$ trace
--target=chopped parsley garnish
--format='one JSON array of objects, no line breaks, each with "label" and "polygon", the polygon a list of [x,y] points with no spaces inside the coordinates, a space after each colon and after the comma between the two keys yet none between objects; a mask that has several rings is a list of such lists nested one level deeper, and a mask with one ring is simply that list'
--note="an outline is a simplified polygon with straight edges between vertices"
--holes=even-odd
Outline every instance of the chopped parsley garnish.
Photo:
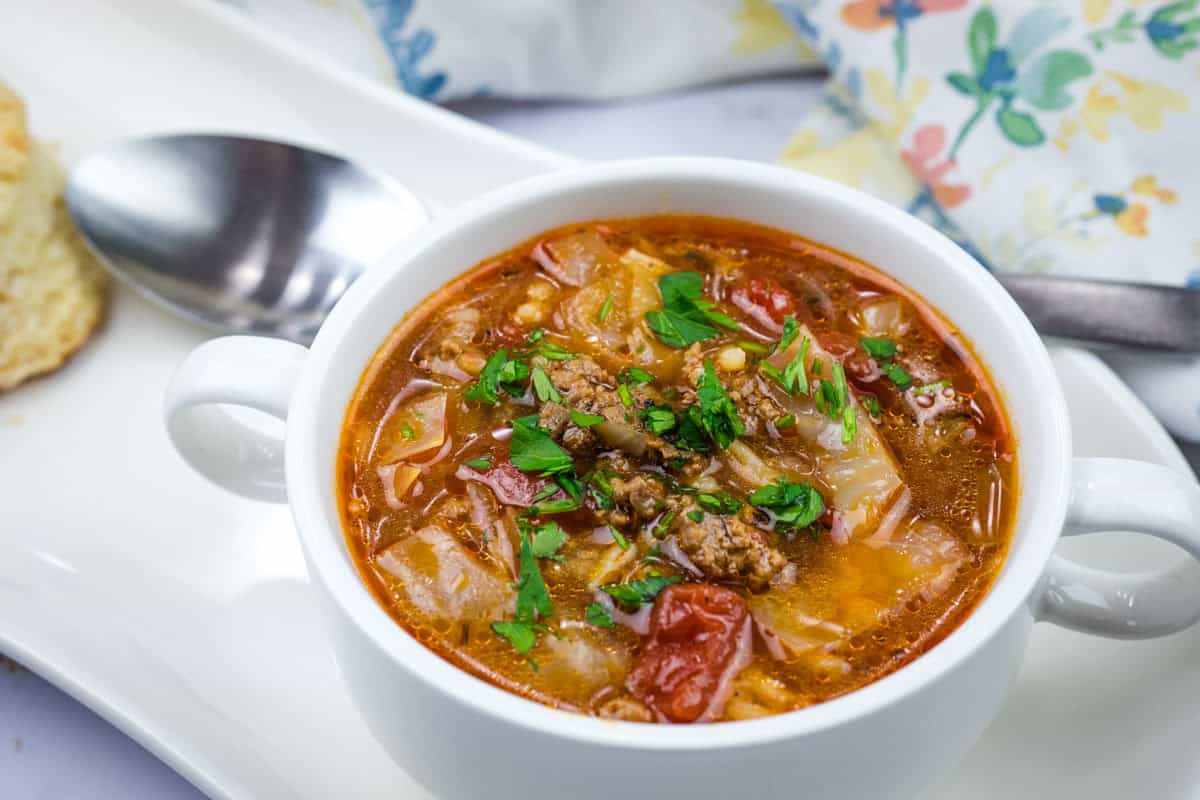
[{"label": "chopped parsley garnish", "polygon": [[583,482],[573,473],[559,473],[554,476],[555,483],[569,496],[578,504],[582,504],[583,500],[584,488]]},{"label": "chopped parsley garnish", "polygon": [[697,342],[713,338],[719,335],[718,325],[734,331],[739,327],[736,321],[717,310],[713,302],[702,299],[703,277],[697,272],[678,272],[661,276],[658,282],[664,306],[663,310],[647,312],[646,319],[649,326],[662,342],[672,347],[683,348]]},{"label": "chopped parsley garnish", "polygon": [[861,404],[866,408],[871,417],[878,419],[881,415],[881,408],[877,398],[872,395],[865,395],[860,400]]},{"label": "chopped parsley garnish", "polygon": [[902,391],[906,390],[912,386],[912,379],[910,374],[900,365],[893,362],[882,364],[880,366],[885,375]]},{"label": "chopped parsley garnish", "polygon": [[[809,337],[805,336],[795,354],[782,371],[769,362],[763,361],[759,366],[762,371],[781,385],[784,390],[791,394],[809,395],[808,375],[805,365],[811,343]],[[793,334],[791,342],[795,339]]]},{"label": "chopped parsley garnish", "polygon": [[530,368],[526,362],[509,358],[502,366],[498,375],[498,382],[508,393],[514,396],[523,395],[525,390],[524,385],[530,374]]},{"label": "chopped parsley garnish", "polygon": [[666,511],[659,519],[651,530],[653,536],[660,539],[666,536],[676,516],[676,511]]},{"label": "chopped parsley garnish", "polygon": [[793,427],[795,424],[795,418],[793,414],[788,414],[774,420],[774,425],[777,430],[784,430]]},{"label": "chopped parsley garnish", "polygon": [[534,623],[513,620],[515,621],[498,621],[491,624],[492,630],[498,635],[508,640],[515,650],[521,654],[528,653],[537,643],[536,630],[546,629],[545,627]]},{"label": "chopped parsley garnish", "polygon": [[534,366],[531,373],[533,386],[537,399],[543,403],[548,402],[561,403],[563,399],[546,372],[539,366]]},{"label": "chopped parsley garnish", "polygon": [[493,455],[489,453],[483,456],[471,459],[464,462],[465,466],[480,472],[485,472],[491,469]]},{"label": "chopped parsley garnish", "polygon": [[782,331],[781,337],[778,342],[771,346],[770,352],[786,351],[799,334],[799,325],[795,315],[790,315],[785,318]]},{"label": "chopped parsley garnish", "polygon": [[534,622],[539,618],[550,617],[554,612],[554,606],[540,571],[529,531],[522,532],[519,559],[519,571],[517,585],[516,620]]},{"label": "chopped parsley garnish", "polygon": [[849,391],[846,379],[843,365],[839,362],[834,361],[832,369],[833,373],[833,381],[837,411],[840,412],[848,406],[849,396]]},{"label": "chopped parsley garnish", "polygon": [[561,361],[571,360],[578,357],[576,354],[569,351],[558,344],[543,340],[538,343],[536,353],[550,360]]},{"label": "chopped parsley garnish", "polygon": [[841,439],[843,444],[848,444],[853,440],[857,433],[857,415],[855,409],[851,406],[847,405],[843,410],[842,429],[842,434]]},{"label": "chopped parsley garnish", "polygon": [[508,359],[508,352],[504,349],[500,349],[489,358],[480,373],[477,382],[470,387],[464,395],[465,399],[495,405],[499,399],[500,381],[500,373]]},{"label": "chopped parsley garnish", "polygon": [[943,379],[938,381],[913,388],[914,394],[928,394],[938,392],[950,386],[951,382],[947,379]]},{"label": "chopped parsley garnish", "polygon": [[562,556],[558,555],[557,551],[567,539],[567,532],[555,521],[550,521],[533,527],[531,543],[533,555],[538,558],[546,558],[558,561],[562,561]]},{"label": "chopped parsley garnish", "polygon": [[880,369],[901,391],[905,391],[912,386],[912,379],[907,371],[893,360],[897,353],[897,346],[894,340],[881,337],[862,337],[860,342],[864,350],[879,362]]},{"label": "chopped parsley garnish", "polygon": [[608,527],[611,534],[614,540],[621,550],[626,550],[629,546],[629,542],[615,527],[610,524]]},{"label": "chopped parsley garnish", "polygon": [[554,612],[554,606],[538,566],[530,531],[522,530],[521,538],[518,580],[514,587],[517,591],[515,620],[493,622],[491,628],[498,635],[508,640],[519,653],[525,654],[537,644],[537,632],[547,630],[545,626],[538,623],[539,619],[551,616]]},{"label": "chopped parsley garnish", "polygon": [[610,612],[605,606],[599,603],[593,603],[586,608],[585,619],[588,624],[598,627],[605,628],[612,628],[615,624]]},{"label": "chopped parsley garnish", "polygon": [[536,493],[532,499],[534,503],[547,499],[557,493],[558,493],[560,487],[553,483],[549,483]]},{"label": "chopped parsley garnish", "polygon": [[703,519],[703,512],[699,510],[693,510],[686,513],[687,518],[693,522],[698,523]]},{"label": "chopped parsley garnish", "polygon": [[620,383],[618,386],[618,394],[623,405],[627,408],[632,408],[633,404],[633,399],[630,391],[628,385],[624,383]]},{"label": "chopped parsley garnish", "polygon": [[700,423],[701,411],[698,406],[689,406],[685,413],[677,417],[674,443],[681,449],[693,452],[706,453],[711,449]]},{"label": "chopped parsley garnish", "polygon": [[614,494],[607,475],[599,469],[587,476],[588,490],[597,506],[605,510],[613,508],[614,504]]},{"label": "chopped parsley garnish", "polygon": [[897,346],[895,341],[889,338],[881,337],[861,337],[860,343],[864,350],[875,359],[891,359],[895,357],[897,350]]},{"label": "chopped parsley garnish", "polygon": [[811,367],[811,374],[815,377],[820,377],[823,373],[823,362],[819,360],[814,360]]},{"label": "chopped parsley garnish", "polygon": [[713,513],[725,515],[736,514],[742,505],[741,501],[727,492],[722,491],[715,493],[700,493],[695,496],[696,502],[704,509]]},{"label": "chopped parsley garnish", "polygon": [[604,417],[600,415],[582,413],[574,409],[570,409],[569,412],[572,423],[581,428],[587,428],[598,424],[605,421]]},{"label": "chopped parsley garnish", "polygon": [[601,307],[598,313],[598,321],[600,324],[604,324],[612,311],[614,300],[613,295],[610,293],[606,298]]},{"label": "chopped parsley garnish", "polygon": [[763,355],[773,352],[772,348],[761,343],[745,340],[740,340],[736,342],[739,347],[747,352]]},{"label": "chopped parsley garnish", "polygon": [[524,513],[530,516],[547,515],[560,513],[564,513],[578,509],[581,503],[572,498],[561,498],[559,499],[537,504],[527,509]]},{"label": "chopped parsley garnish", "polygon": [[800,529],[812,524],[823,514],[825,507],[821,494],[808,483],[796,483],[781,477],[776,483],[761,487],[749,496],[749,502],[753,505],[771,510],[775,517],[777,526],[786,530]]},{"label": "chopped parsley garnish", "polygon": [[697,396],[699,403],[699,419],[695,420],[703,431],[723,449],[744,432],[744,426],[738,415],[736,407],[726,392],[717,375],[711,361],[705,360],[704,371],[697,384]]},{"label": "chopped parsley garnish", "polygon": [[412,425],[406,421],[401,425],[400,434],[403,439],[408,440],[415,439],[416,433]]},{"label": "chopped parsley garnish", "polygon": [[652,602],[657,595],[665,588],[670,585],[681,581],[681,577],[675,576],[668,577],[652,572],[645,578],[618,584],[608,584],[599,588],[619,602],[631,606],[639,606],[644,603]]},{"label": "chopped parsley garnish", "polygon": [[512,425],[513,432],[510,442],[510,461],[522,472],[534,472],[547,476],[567,471],[573,468],[573,462],[569,454],[553,440],[548,432],[537,425],[538,415],[531,415],[513,420]]},{"label": "chopped parsley garnish", "polygon": [[788,364],[783,372],[785,387],[789,393],[798,393],[806,396],[809,392],[808,378],[805,363],[811,343],[809,338],[805,336],[796,354]]},{"label": "chopped parsley garnish", "polygon": [[635,385],[639,385],[653,382],[656,379],[654,375],[642,369],[635,367],[631,367],[618,375],[619,382]]},{"label": "chopped parsley garnish", "polygon": [[527,347],[532,347],[540,342],[544,338],[545,332],[544,328],[538,327],[531,332],[527,339]]},{"label": "chopped parsley garnish", "polygon": [[671,409],[664,406],[651,405],[644,410],[641,415],[646,424],[647,430],[656,435],[663,435],[676,427],[676,418],[674,413]]}]

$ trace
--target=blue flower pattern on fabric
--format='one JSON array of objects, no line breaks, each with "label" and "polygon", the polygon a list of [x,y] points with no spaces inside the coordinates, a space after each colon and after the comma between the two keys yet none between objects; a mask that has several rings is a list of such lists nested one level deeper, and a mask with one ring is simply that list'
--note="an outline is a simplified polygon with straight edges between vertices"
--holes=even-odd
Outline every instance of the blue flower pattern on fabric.
[{"label": "blue flower pattern on fabric", "polygon": [[441,70],[423,74],[419,65],[432,51],[436,43],[436,35],[427,29],[421,28],[406,33],[405,28],[414,8],[416,0],[364,0],[365,7],[371,16],[389,53],[397,80],[405,92],[426,100],[434,100],[447,81],[447,74]]}]

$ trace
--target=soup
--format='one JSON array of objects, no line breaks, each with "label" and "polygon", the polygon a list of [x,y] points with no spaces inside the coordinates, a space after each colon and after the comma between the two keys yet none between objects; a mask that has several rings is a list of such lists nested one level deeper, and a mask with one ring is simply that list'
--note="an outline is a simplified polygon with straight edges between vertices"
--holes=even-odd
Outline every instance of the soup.
[{"label": "soup", "polygon": [[369,364],[348,409],[338,456],[337,493],[349,547],[365,581],[398,624],[442,657],[492,684],[552,706],[607,718],[680,723],[745,719],[798,709],[856,689],[901,667],[945,638],[976,607],[1002,565],[1010,537],[1016,499],[1014,439],[988,374],[953,327],[911,292],[864,263],[791,234],[730,220],[666,216],[579,224],[546,233],[474,268],[436,293],[403,319]]}]

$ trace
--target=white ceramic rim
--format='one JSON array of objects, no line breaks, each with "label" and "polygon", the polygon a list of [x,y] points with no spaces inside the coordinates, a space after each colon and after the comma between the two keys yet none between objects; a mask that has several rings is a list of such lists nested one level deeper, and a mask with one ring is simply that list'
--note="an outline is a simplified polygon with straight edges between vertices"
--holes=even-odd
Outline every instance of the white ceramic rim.
[{"label": "white ceramic rim", "polygon": [[[745,747],[819,732],[871,714],[931,684],[966,660],[1005,625],[1039,586],[1041,575],[1062,529],[1069,497],[1071,440],[1065,401],[1045,346],[1016,304],[985,269],[945,236],[905,212],[858,191],[808,174],[753,162],[705,158],[651,158],[580,166],[538,176],[490,192],[429,223],[402,246],[403,252],[359,279],[333,310],[315,340],[289,409],[286,474],[290,503],[312,576],[324,585],[343,614],[402,670],[444,696],[448,703],[463,703],[479,712],[542,733],[605,747],[692,752]],[[701,180],[820,198],[839,212],[915,241],[984,303],[1000,309],[1013,350],[1024,354],[1032,371],[1046,378],[1037,388],[1039,421],[1034,426],[1008,409],[1017,432],[1033,427],[1052,434],[1051,440],[1036,443],[1043,468],[1037,506],[1030,508],[1025,463],[1034,445],[1022,440],[1019,460],[1022,478],[1019,529],[1001,574],[975,612],[943,641],[903,668],[854,692],[804,709],[755,720],[693,726],[651,725],[605,720],[550,708],[493,686],[436,655],[396,624],[366,587],[349,557],[340,524],[329,530],[327,511],[333,507],[334,472],[320,469],[322,454],[338,442],[317,442],[318,410],[327,387],[325,377],[342,342],[354,331],[356,318],[378,291],[404,274],[430,246],[485,220],[510,215],[525,205],[589,188],[612,187],[628,182]],[[496,242],[495,254],[520,243]],[[340,409],[349,401],[351,386]]]}]

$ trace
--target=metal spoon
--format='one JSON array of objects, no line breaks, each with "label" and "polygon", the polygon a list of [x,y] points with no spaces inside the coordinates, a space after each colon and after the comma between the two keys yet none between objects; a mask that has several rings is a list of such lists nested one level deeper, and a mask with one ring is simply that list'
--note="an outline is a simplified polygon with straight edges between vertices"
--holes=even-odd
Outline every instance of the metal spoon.
[{"label": "metal spoon", "polygon": [[332,306],[357,276],[376,262],[428,217],[419,200],[399,182],[331,155],[288,144],[235,136],[205,135],[170,135],[134,140],[85,156],[70,172],[66,194],[67,207],[91,247],[112,272],[145,297],[186,318],[223,331],[249,332],[309,343]]},{"label": "metal spoon", "polygon": [[[363,169],[338,157],[292,145],[244,137],[212,135],[168,135],[130,141],[85,157],[71,170],[66,195],[68,209],[92,247],[113,272],[146,297],[183,316],[221,330],[259,333],[309,343],[329,310],[352,281],[427,217],[421,204],[409,190],[390,177]],[[1042,333],[1091,342],[1173,352],[1200,352],[1200,292],[1181,288],[1003,274],[1000,279]]]}]

